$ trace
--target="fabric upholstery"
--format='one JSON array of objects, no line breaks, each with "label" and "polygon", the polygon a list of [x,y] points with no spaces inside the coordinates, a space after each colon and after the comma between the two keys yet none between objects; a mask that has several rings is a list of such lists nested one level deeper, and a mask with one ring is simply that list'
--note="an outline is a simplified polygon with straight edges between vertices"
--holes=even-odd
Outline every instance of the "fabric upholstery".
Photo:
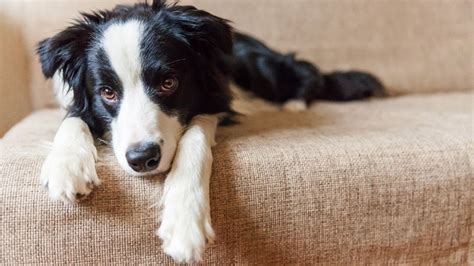
[{"label": "fabric upholstery", "polygon": [[[211,183],[211,209],[217,240],[206,252],[206,263],[223,265],[230,264],[320,263],[329,264],[459,264],[467,263],[471,234],[473,133],[473,93],[446,93],[341,104],[321,102],[314,104],[309,111],[300,114],[272,113],[243,118],[241,124],[218,129],[217,146],[213,149],[214,161]],[[172,263],[161,251],[159,240],[152,234],[157,227],[154,194],[159,196],[162,178],[132,178],[121,170],[105,149],[101,149],[102,161],[97,169],[103,183],[86,202],[77,206],[69,206],[49,200],[45,191],[39,186],[38,176],[49,145],[63,115],[55,109],[45,109],[34,113],[11,130],[0,145],[0,264],[42,263],[137,264]]]},{"label": "fabric upholstery", "polygon": [[[320,0],[182,0],[182,4],[192,4],[233,21],[233,26],[240,30],[251,33],[265,41],[270,45],[283,51],[295,51],[302,57],[307,58],[316,63],[324,70],[352,67],[371,71],[379,75],[389,88],[392,94],[471,89],[474,82],[472,72],[474,22],[472,18],[473,2],[469,0],[357,0],[340,0],[334,1]],[[78,11],[88,11],[99,8],[109,8],[118,3],[135,3],[135,0],[69,0],[29,1],[7,0],[0,3],[0,12],[10,19],[11,23],[22,26],[18,30],[23,36],[29,62],[30,82],[33,108],[39,108],[53,104],[52,92],[42,75],[34,51],[37,42],[56,33],[78,16]]]}]

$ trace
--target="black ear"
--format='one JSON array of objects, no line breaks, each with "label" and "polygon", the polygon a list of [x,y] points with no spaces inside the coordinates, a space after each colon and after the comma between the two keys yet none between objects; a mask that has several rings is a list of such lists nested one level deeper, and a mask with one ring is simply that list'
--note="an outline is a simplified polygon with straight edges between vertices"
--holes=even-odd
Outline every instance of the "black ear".
[{"label": "black ear", "polygon": [[230,112],[231,94],[229,90],[229,78],[230,70],[229,59],[232,53],[233,40],[232,35],[232,29],[227,20],[223,19],[191,6],[174,6],[167,7],[166,12],[157,13],[171,25],[170,28],[176,37],[185,43],[195,54],[198,65],[202,91],[199,97],[207,104],[201,106],[198,112],[203,113],[211,113]]},{"label": "black ear", "polygon": [[191,6],[173,6],[168,9],[174,16],[180,29],[179,37],[183,39],[196,51],[200,54],[206,56],[207,60],[221,59],[223,55],[230,55],[232,51],[232,30],[228,20],[215,16],[209,13]]},{"label": "black ear", "polygon": [[82,117],[90,125],[91,116],[88,115],[90,99],[86,87],[87,56],[86,52],[91,43],[95,29],[97,25],[107,21],[111,13],[106,11],[100,11],[87,14],[82,13],[82,18],[66,29],[52,37],[42,41],[38,45],[37,50],[43,73],[46,78],[51,78],[56,72],[61,72],[63,81],[67,83],[73,92],[73,101],[68,110],[68,115],[73,116]]},{"label": "black ear", "polygon": [[87,61],[85,52],[89,44],[93,30],[89,24],[85,23],[78,23],[69,27],[65,30],[48,39],[41,41],[38,45],[37,51],[40,61],[43,73],[46,78],[51,78],[57,71],[61,71],[63,76],[64,81],[68,82],[73,89],[82,87],[84,82],[84,76],[87,65]]}]

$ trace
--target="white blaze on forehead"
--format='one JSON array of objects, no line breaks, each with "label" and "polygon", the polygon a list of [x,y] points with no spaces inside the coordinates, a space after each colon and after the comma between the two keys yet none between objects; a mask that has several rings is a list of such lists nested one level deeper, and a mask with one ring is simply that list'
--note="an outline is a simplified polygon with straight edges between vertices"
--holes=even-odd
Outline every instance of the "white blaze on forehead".
[{"label": "white blaze on forehead", "polygon": [[142,37],[143,25],[138,21],[132,20],[124,23],[114,24],[111,25],[104,31],[102,45],[110,61],[112,67],[118,76],[124,88],[136,87],[139,81],[141,68],[140,59],[140,45]]}]

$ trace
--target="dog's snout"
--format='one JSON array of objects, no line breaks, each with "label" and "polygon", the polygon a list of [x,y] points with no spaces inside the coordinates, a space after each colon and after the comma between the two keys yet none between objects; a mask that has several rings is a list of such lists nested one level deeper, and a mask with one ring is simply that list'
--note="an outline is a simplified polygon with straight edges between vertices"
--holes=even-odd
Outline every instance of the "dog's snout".
[{"label": "dog's snout", "polygon": [[144,143],[139,143],[132,145],[127,149],[126,156],[127,161],[129,165],[134,171],[139,172],[148,172],[153,170],[157,168],[159,164],[161,156],[161,152],[160,147],[157,143],[153,142],[148,142]]}]

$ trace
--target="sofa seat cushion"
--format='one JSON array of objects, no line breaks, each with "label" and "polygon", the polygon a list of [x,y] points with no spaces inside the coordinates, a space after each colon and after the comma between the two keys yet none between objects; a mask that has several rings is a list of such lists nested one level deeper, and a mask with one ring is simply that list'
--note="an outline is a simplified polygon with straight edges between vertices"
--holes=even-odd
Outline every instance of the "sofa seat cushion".
[{"label": "sofa seat cushion", "polygon": [[[241,124],[219,129],[214,154],[213,174],[211,180],[211,211],[217,239],[206,252],[205,262],[219,264],[242,263],[262,264],[279,263],[380,264],[403,263],[466,263],[471,235],[471,186],[473,175],[470,159],[473,154],[472,109],[474,93],[460,92],[431,95],[417,95],[379,100],[344,103],[317,102],[304,113],[269,113],[243,118]],[[64,113],[54,109],[44,109],[32,114],[9,131],[0,144],[0,264],[51,263],[147,263],[172,263],[171,259],[162,253],[159,240],[154,234],[157,224],[158,209],[151,207],[158,202],[163,178],[139,178],[130,176],[121,170],[107,148],[100,148],[101,158],[96,170],[104,183],[85,202],[73,206],[51,201],[39,184],[40,168]]]}]

